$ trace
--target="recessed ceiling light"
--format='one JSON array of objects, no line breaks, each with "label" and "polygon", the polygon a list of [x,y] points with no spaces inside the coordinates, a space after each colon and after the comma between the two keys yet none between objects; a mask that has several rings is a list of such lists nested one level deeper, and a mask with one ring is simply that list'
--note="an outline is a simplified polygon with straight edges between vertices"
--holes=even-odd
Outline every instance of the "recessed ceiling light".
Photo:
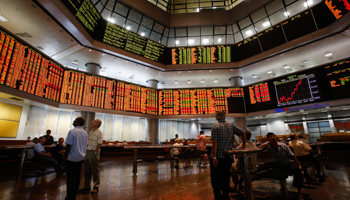
[{"label": "recessed ceiling light", "polygon": [[132,28],[130,26],[126,26],[126,29],[129,30]]},{"label": "recessed ceiling light", "polygon": [[218,81],[218,79],[216,79],[215,78],[214,83],[217,83]]},{"label": "recessed ceiling light", "polygon": [[178,84],[178,81],[176,80],[175,79],[174,84]]},{"label": "recessed ceiling light", "polygon": [[209,70],[209,72],[212,72],[212,70]]},{"label": "recessed ceiling light", "polygon": [[290,66],[288,65],[284,65],[284,69],[290,69]]},{"label": "recessed ceiling light", "polygon": [[116,22],[115,21],[113,18],[109,18],[108,21],[112,23]]},{"label": "recessed ceiling light", "polygon": [[180,73],[181,73],[181,71],[177,72]]},{"label": "recessed ceiling light", "polygon": [[261,25],[264,27],[268,27],[270,24],[270,22],[266,21],[268,22],[265,22]]},{"label": "recessed ceiling light", "polygon": [[309,60],[304,60],[303,62],[304,64],[309,62]]},{"label": "recessed ceiling light", "polygon": [[308,1],[304,3],[304,7],[307,7],[312,5],[313,4],[313,0],[308,0]]},{"label": "recessed ceiling light", "polygon": [[249,30],[245,32],[247,33],[246,34],[249,36],[253,34],[254,33],[250,30]]},{"label": "recessed ceiling light", "polygon": [[189,39],[188,42],[189,44],[193,44],[194,42],[194,40],[193,39]]},{"label": "recessed ceiling light", "polygon": [[104,54],[103,52],[102,56],[106,55]]},{"label": "recessed ceiling light", "polygon": [[212,7],[212,9],[216,9],[218,7]]},{"label": "recessed ceiling light", "polygon": [[90,52],[93,50],[89,49],[89,53]]},{"label": "recessed ceiling light", "polygon": [[198,12],[201,10],[198,8],[195,10]]},{"label": "recessed ceiling light", "polygon": [[325,53],[325,57],[329,57],[333,55],[334,54],[330,51],[326,52]]},{"label": "recessed ceiling light", "polygon": [[219,37],[218,42],[222,42],[222,38],[220,38]]},{"label": "recessed ceiling light", "polygon": [[175,42],[176,46],[177,45],[180,43],[177,39]]},{"label": "recessed ceiling light", "polygon": [[208,38],[204,38],[203,41],[203,43],[209,43],[209,39]]},{"label": "recessed ceiling light", "polygon": [[143,32],[141,32],[141,36],[145,36],[145,33]]},{"label": "recessed ceiling light", "polygon": [[191,71],[188,72],[191,73]]},{"label": "recessed ceiling light", "polygon": [[289,12],[284,12],[284,14],[287,18],[289,16]]},{"label": "recessed ceiling light", "polygon": [[191,84],[191,80],[187,80],[189,81],[186,83]]},{"label": "recessed ceiling light", "polygon": [[203,79],[202,78],[201,83],[205,83],[205,80]]},{"label": "recessed ceiling light", "polygon": [[252,75],[253,78],[258,78],[258,76],[256,75]]},{"label": "recessed ceiling light", "polygon": [[270,75],[273,76],[276,74],[272,71],[269,71],[266,73]]}]

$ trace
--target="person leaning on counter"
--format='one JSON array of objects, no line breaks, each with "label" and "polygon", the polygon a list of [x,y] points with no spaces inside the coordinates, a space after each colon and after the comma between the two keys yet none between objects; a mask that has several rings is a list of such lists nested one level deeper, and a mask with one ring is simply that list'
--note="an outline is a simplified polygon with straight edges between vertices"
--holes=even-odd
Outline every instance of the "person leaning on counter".
[{"label": "person leaning on counter", "polygon": [[245,149],[246,139],[246,133],[241,129],[232,123],[225,121],[226,113],[225,111],[216,111],[216,118],[218,122],[213,126],[211,130],[212,150],[212,158],[210,163],[211,177],[211,181],[214,193],[215,200],[230,199],[229,195],[230,189],[230,169],[232,165],[233,161],[232,155],[228,155],[224,154],[224,150],[232,150],[234,143],[234,135],[242,136],[242,149]]}]

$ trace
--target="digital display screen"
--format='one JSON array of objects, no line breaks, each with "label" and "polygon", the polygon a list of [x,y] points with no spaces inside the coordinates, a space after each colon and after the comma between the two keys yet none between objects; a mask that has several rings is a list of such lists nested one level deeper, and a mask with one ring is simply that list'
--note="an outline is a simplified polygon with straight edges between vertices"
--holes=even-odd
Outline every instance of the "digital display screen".
[{"label": "digital display screen", "polygon": [[346,91],[350,91],[350,62],[349,60],[345,60],[329,65],[323,67],[324,73],[326,76],[327,83],[326,87],[328,88],[327,92],[331,94],[328,96],[332,98],[330,99],[337,99],[346,98],[350,97],[350,93]]},{"label": "digital display screen", "polygon": [[83,97],[82,105],[85,106],[100,108],[104,108],[104,103],[106,92],[106,79],[94,76],[89,75],[85,75],[85,79]]},{"label": "digital display screen", "polygon": [[239,113],[245,113],[244,104],[244,99],[243,88],[214,88],[212,89],[190,89],[168,90],[159,90],[159,115],[180,115],[203,114],[211,114],[217,111],[223,110],[229,112],[230,110]]},{"label": "digital display screen", "polygon": [[275,88],[277,103],[277,107],[282,107],[305,103],[311,103],[315,101],[321,100],[320,88],[319,88],[317,80],[314,74],[310,74],[291,75],[285,78],[278,80],[274,80],[273,83]]},{"label": "digital display screen", "polygon": [[325,3],[336,19],[338,19],[344,16],[350,9],[350,4],[348,0],[325,0]]},{"label": "digital display screen", "polygon": [[249,112],[259,111],[264,110],[271,109],[275,106],[273,106],[275,98],[274,89],[273,85],[269,82],[263,82],[255,84],[254,84],[244,88],[245,97],[245,105],[248,113]]},{"label": "digital display screen", "polygon": [[175,48],[171,49],[172,64],[188,64],[209,63],[222,63],[231,62],[231,51],[230,46],[218,45],[220,46],[211,46],[191,47],[187,47]]},{"label": "digital display screen", "polygon": [[63,80],[64,70],[58,65],[45,58],[42,58],[42,60],[39,74],[38,78],[38,82],[35,95],[49,99],[54,101],[59,102],[60,98],[61,85]]},{"label": "digital display screen", "polygon": [[[270,28],[262,32],[258,35],[260,43],[263,49],[263,51],[266,51],[273,48],[283,44],[287,42],[286,41],[281,25],[277,25],[275,26]],[[272,38],[274,39],[271,39]]]},{"label": "digital display screen", "polygon": [[114,80],[108,80],[107,78],[106,82],[105,93],[105,99],[104,108],[109,109],[115,109],[116,86],[117,86],[116,81]]},{"label": "digital display screen", "polygon": [[245,59],[254,55],[258,54],[262,52],[262,50],[259,43],[258,37],[254,36],[255,37],[249,38],[247,39],[242,42],[239,43],[230,47],[234,48],[232,50],[232,60],[237,61]]},{"label": "digital display screen", "polygon": [[313,32],[317,30],[312,14],[310,11],[305,11],[297,15],[282,23],[282,24],[287,40],[290,41]]},{"label": "digital display screen", "polygon": [[61,94],[60,103],[70,104],[77,105],[82,105],[82,96],[84,87],[85,79],[85,74],[76,72],[74,71],[68,70],[64,72],[64,76],[62,86]]}]

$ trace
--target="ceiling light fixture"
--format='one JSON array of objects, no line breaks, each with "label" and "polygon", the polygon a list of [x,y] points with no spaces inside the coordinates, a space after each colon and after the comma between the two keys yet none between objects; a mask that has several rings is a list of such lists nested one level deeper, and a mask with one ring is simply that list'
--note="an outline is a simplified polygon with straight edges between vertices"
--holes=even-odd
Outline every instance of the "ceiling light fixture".
[{"label": "ceiling light fixture", "polygon": [[109,18],[108,20],[110,23],[114,23],[115,21],[113,18]]},{"label": "ceiling light fixture", "polygon": [[304,3],[304,7],[307,7],[312,5],[313,4],[313,0],[308,0],[308,1]]},{"label": "ceiling light fixture", "polygon": [[89,49],[89,53],[90,52],[93,50]]},{"label": "ceiling light fixture", "polygon": [[261,25],[264,27],[268,27],[270,24],[270,22],[266,21],[268,22],[265,22]]},{"label": "ceiling light fixture", "polygon": [[216,79],[215,78],[214,83],[217,83],[218,81],[218,79]]},{"label": "ceiling light fixture", "polygon": [[191,80],[187,80],[189,81],[186,83],[191,84]]},{"label": "ceiling light fixture", "polygon": [[284,65],[284,69],[287,69],[285,70],[290,69],[290,66],[288,65]]},{"label": "ceiling light fixture", "polygon": [[222,42],[222,38],[220,38],[219,37],[218,42]]},{"label": "ceiling light fixture", "polygon": [[256,75],[252,75],[253,78],[258,78],[258,76]]},{"label": "ceiling light fixture", "polygon": [[203,41],[203,43],[209,43],[209,39],[208,38],[204,38]]},{"label": "ceiling light fixture", "polygon": [[175,79],[174,84],[178,84],[178,81],[176,80]]},{"label": "ceiling light fixture", "polygon": [[269,76],[274,76],[276,74],[272,71],[268,71],[267,74],[271,75]]},{"label": "ceiling light fixture", "polygon": [[188,42],[189,44],[193,44],[194,42],[194,40],[193,39],[189,39]]},{"label": "ceiling light fixture", "polygon": [[141,36],[145,36],[145,33],[143,32],[141,32]]},{"label": "ceiling light fixture", "polygon": [[333,53],[330,51],[326,52],[325,53],[325,57],[328,57],[333,56]]},{"label": "ceiling light fixture", "polygon": [[132,28],[130,26],[126,26],[126,29],[129,30]]},{"label": "ceiling light fixture", "polygon": [[309,60],[304,60],[303,62],[304,64],[309,62]]},{"label": "ceiling light fixture", "polygon": [[254,33],[250,30],[249,30],[245,32],[247,33],[246,34],[249,36],[253,34]]},{"label": "ceiling light fixture", "polygon": [[284,15],[287,17],[289,17],[289,12],[284,12]]},{"label": "ceiling light fixture", "polygon": [[178,45],[180,42],[177,40],[175,40],[175,44]]},{"label": "ceiling light fixture", "polygon": [[205,80],[203,79],[202,78],[201,83],[205,83]]}]

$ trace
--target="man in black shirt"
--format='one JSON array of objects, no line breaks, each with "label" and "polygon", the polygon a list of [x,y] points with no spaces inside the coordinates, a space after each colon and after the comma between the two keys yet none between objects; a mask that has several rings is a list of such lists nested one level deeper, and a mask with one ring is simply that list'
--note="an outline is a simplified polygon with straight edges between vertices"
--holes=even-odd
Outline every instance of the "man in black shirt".
[{"label": "man in black shirt", "polygon": [[46,133],[46,135],[42,137],[45,137],[46,139],[46,143],[45,141],[44,145],[52,145],[54,140],[53,141],[53,137],[49,135],[51,134],[51,130],[47,130]]}]

